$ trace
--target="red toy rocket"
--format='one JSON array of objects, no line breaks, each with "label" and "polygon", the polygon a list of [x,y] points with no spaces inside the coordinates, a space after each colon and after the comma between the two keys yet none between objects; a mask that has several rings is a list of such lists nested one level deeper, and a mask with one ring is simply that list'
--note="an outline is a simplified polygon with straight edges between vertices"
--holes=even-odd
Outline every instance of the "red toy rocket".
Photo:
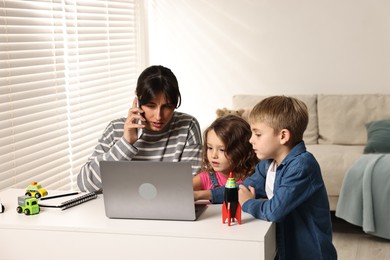
[{"label": "red toy rocket", "polygon": [[224,197],[224,202],[222,208],[222,221],[223,223],[228,222],[228,226],[230,226],[230,223],[235,221],[235,219],[237,220],[240,225],[241,223],[241,207],[238,200],[238,188],[236,184],[236,182],[232,175],[232,173],[231,172],[225,186]]}]

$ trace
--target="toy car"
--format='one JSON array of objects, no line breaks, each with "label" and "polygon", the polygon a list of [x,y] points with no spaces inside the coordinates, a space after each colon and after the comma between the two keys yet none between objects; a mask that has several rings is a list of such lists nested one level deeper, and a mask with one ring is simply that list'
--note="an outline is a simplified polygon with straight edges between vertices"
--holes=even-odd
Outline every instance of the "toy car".
[{"label": "toy car", "polygon": [[38,199],[40,198],[48,195],[48,192],[44,189],[42,188],[41,184],[36,183],[38,182],[33,182],[33,183],[29,185],[26,189],[26,191],[25,195],[27,196],[34,197]]},{"label": "toy car", "polygon": [[40,212],[40,208],[38,202],[38,201],[35,197],[23,196],[19,196],[18,199],[18,203],[17,212],[20,213],[24,212],[25,215],[32,215],[37,214]]}]

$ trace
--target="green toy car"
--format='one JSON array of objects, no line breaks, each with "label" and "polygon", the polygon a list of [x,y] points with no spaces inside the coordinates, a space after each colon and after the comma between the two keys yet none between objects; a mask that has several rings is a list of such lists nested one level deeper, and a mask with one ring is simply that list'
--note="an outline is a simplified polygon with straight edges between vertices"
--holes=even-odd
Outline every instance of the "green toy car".
[{"label": "green toy car", "polygon": [[40,208],[38,202],[38,201],[35,197],[23,196],[19,196],[18,199],[18,203],[17,212],[20,213],[24,212],[25,215],[32,215],[37,214],[40,212]]},{"label": "green toy car", "polygon": [[34,197],[38,199],[40,198],[48,195],[48,193],[44,188],[43,190],[42,185],[37,183],[38,182],[33,182],[33,183],[29,185],[26,189],[26,191],[25,195],[27,196]]}]

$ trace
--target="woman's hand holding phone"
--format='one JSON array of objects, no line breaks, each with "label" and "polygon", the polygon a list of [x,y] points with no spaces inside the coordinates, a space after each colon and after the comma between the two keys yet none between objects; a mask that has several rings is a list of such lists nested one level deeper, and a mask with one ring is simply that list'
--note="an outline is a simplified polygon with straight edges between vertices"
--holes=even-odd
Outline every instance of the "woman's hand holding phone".
[{"label": "woman's hand holding phone", "polygon": [[138,132],[142,131],[141,129],[145,127],[145,125],[141,123],[147,120],[142,116],[143,111],[142,110],[138,104],[138,99],[136,96],[133,101],[132,107],[129,109],[127,118],[125,122],[124,128],[124,132],[123,136],[127,141],[128,143],[133,144],[137,141],[139,137]]}]

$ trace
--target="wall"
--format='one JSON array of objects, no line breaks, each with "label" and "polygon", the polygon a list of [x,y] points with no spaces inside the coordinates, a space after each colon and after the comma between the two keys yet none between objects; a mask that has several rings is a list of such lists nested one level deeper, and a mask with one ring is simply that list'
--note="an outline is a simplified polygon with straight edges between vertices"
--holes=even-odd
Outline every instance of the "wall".
[{"label": "wall", "polygon": [[207,1],[193,0],[146,0],[148,18],[149,64],[160,64],[170,67],[178,78],[184,102],[180,110],[196,116],[204,129],[215,117],[215,110],[220,107],[230,107],[232,94],[303,94],[322,93],[326,94],[365,93],[390,93],[390,0],[330,0],[324,1],[314,0],[280,0],[276,1],[244,0],[211,0]]}]

